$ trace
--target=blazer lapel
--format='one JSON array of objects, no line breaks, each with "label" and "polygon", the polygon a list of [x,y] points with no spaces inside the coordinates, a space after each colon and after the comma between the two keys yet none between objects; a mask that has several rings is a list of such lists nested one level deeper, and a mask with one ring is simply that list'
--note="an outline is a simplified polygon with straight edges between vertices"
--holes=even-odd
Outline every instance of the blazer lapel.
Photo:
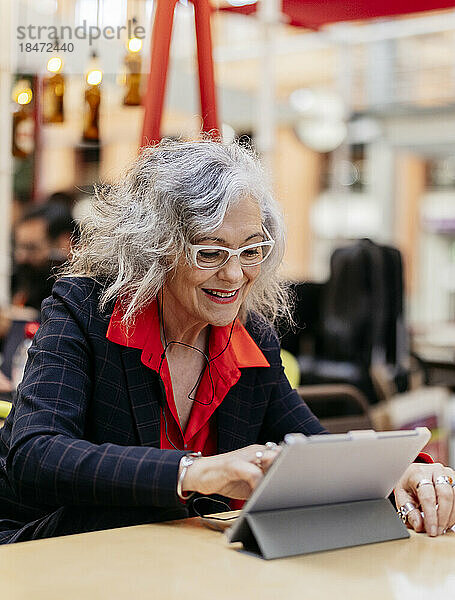
[{"label": "blazer lapel", "polygon": [[130,400],[139,438],[141,445],[148,446],[160,447],[160,404],[158,398],[158,394],[160,394],[156,373],[141,362],[142,349],[120,347],[121,358],[124,369],[127,382],[127,387]]},{"label": "blazer lapel", "polygon": [[217,410],[218,444],[218,452],[222,453],[238,449],[253,442],[249,441],[250,415],[253,402],[254,393],[252,385],[248,385],[248,380],[254,379],[256,369],[245,369],[238,383],[230,390]]}]

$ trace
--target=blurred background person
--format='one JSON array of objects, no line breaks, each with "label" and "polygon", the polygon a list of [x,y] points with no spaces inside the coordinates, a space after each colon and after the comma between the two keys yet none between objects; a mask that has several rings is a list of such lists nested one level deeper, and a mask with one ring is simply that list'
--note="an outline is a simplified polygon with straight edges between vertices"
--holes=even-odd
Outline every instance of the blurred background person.
[{"label": "blurred background person", "polygon": [[11,305],[0,313],[0,334],[3,338],[2,345],[2,361],[0,369],[0,393],[9,394],[15,387],[15,381],[20,378],[25,360],[27,346],[40,320],[40,309],[42,301],[50,295],[54,280],[53,271],[68,259],[71,249],[72,237],[76,229],[69,202],[70,194],[53,194],[45,204],[30,208],[18,219],[14,229],[13,269],[11,282],[12,294]]},{"label": "blurred background person", "polygon": [[27,211],[19,220],[14,230],[14,263],[12,281],[12,304],[18,306],[28,306],[39,310],[42,300],[49,295],[53,283],[50,277],[53,268],[62,264],[68,258],[71,247],[71,239],[75,226],[70,209],[64,203],[52,201]]}]

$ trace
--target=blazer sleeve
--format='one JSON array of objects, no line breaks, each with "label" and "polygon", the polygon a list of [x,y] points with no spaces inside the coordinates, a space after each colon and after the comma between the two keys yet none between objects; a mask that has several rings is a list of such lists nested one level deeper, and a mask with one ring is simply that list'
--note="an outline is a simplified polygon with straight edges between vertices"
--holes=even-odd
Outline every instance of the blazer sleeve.
[{"label": "blazer sleeve", "polygon": [[85,423],[93,385],[91,346],[83,324],[84,319],[74,306],[63,298],[53,297],[44,301],[42,308],[42,323],[31,346],[24,376],[15,401],[11,438],[6,466],[11,484],[22,501],[50,506],[73,505],[160,506],[177,506],[181,504],[176,494],[176,485],[179,462],[184,452],[137,446],[124,446],[108,443],[97,445],[84,439]]}]

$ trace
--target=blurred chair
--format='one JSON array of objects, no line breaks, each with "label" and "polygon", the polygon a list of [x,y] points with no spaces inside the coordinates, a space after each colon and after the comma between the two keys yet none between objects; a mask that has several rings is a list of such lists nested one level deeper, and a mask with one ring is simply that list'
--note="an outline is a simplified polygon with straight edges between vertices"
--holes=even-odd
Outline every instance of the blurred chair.
[{"label": "blurred chair", "polygon": [[331,256],[330,276],[327,282],[320,284],[309,282],[296,283],[291,286],[295,292],[295,318],[298,329],[296,333],[288,332],[283,323],[277,327],[282,340],[282,347],[292,352],[298,358],[301,376],[301,383],[310,385],[332,383],[349,384],[361,390],[371,404],[375,403],[382,399],[383,387],[378,394],[377,379],[371,372],[379,366],[383,371],[390,387],[399,392],[407,391],[410,373],[410,353],[403,308],[403,273],[401,255],[397,249],[376,244],[369,239],[361,239],[350,245],[336,249]]},{"label": "blurred chair", "polygon": [[355,386],[338,384],[298,386],[297,390],[300,396],[312,411],[320,420],[323,426],[331,433],[345,433],[351,430],[369,429],[373,428],[368,401],[364,395]]},{"label": "blurred chair", "polygon": [[300,382],[300,371],[298,362],[296,358],[291,353],[286,350],[282,349],[281,352],[281,358],[284,369],[285,374],[287,378],[290,383],[292,388],[297,388]]},{"label": "blurred chair", "polygon": [[6,418],[11,410],[12,406],[11,402],[3,400],[0,400],[0,420],[6,419]]}]

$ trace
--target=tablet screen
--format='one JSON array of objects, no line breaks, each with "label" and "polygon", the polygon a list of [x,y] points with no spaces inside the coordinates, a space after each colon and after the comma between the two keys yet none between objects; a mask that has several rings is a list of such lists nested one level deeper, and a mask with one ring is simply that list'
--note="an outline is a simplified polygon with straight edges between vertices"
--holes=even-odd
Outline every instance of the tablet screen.
[{"label": "tablet screen", "polygon": [[430,438],[430,432],[426,427],[407,431],[376,432],[372,431],[351,432],[341,435],[324,435],[308,437],[301,434],[292,434],[286,437],[282,451],[260,484],[245,505],[239,519],[232,529],[234,534],[245,513],[318,505],[384,498],[388,496],[401,476]]}]

